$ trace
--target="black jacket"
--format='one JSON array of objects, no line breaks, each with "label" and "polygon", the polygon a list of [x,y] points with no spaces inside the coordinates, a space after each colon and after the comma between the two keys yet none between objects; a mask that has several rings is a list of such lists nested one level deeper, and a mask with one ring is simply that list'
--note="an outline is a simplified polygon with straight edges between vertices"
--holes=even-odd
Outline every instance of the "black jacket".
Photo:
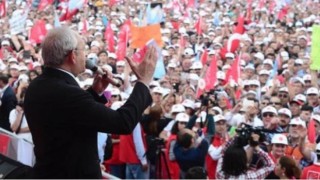
[{"label": "black jacket", "polygon": [[36,163],[34,167],[33,178],[80,178],[84,179],[89,178],[101,178],[101,174],[97,148],[97,132],[104,132],[116,134],[127,134],[131,133],[136,125],[142,117],[142,114],[146,107],[151,104],[152,100],[149,90],[143,83],[137,82],[131,95],[125,104],[116,111],[109,109],[104,106],[106,99],[97,95],[92,89],[85,91],[81,89],[73,77],[62,71],[51,68],[45,68],[43,73],[31,83],[27,91],[25,99],[25,113],[35,146]]},{"label": "black jacket", "polygon": [[15,94],[12,88],[12,87],[9,86],[3,93],[3,95],[1,99],[0,112],[0,127],[5,129],[9,131],[12,131],[10,126],[9,119],[9,115],[11,111],[12,110],[16,107],[17,103],[17,99]]}]

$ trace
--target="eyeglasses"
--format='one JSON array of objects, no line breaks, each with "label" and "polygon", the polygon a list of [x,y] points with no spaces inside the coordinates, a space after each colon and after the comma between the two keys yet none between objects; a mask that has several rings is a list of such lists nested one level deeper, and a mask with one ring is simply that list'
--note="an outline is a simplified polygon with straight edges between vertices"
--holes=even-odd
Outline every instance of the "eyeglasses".
[{"label": "eyeglasses", "polygon": [[268,102],[263,102],[260,104],[264,105],[268,105],[270,103]]},{"label": "eyeglasses", "polygon": [[281,98],[287,98],[289,96],[286,94],[279,94],[278,97]]},{"label": "eyeglasses", "polygon": [[281,105],[281,102],[270,102],[269,105]]},{"label": "eyeglasses", "polygon": [[272,113],[265,113],[264,112],[263,117],[269,117],[267,116],[271,117],[274,117],[274,114]]},{"label": "eyeglasses", "polygon": [[294,128],[298,126],[299,125],[293,124],[289,125]]},{"label": "eyeglasses", "polygon": [[306,96],[317,96],[317,94],[309,94]]}]

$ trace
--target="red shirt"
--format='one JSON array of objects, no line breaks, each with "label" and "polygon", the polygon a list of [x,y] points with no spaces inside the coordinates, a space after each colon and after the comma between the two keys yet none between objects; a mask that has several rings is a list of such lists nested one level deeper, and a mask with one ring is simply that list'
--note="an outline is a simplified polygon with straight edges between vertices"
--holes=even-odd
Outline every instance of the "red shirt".
[{"label": "red shirt", "polygon": [[302,172],[301,179],[320,179],[320,163],[316,163],[312,165],[304,168]]},{"label": "red shirt", "polygon": [[[207,153],[206,160],[206,164],[208,171],[208,175],[209,179],[216,179],[215,175],[216,173],[217,163],[218,161],[212,159],[210,155],[208,154]],[[212,144],[214,147],[218,147],[222,145],[224,142],[224,138],[222,138],[219,136],[216,135],[213,137]]]},{"label": "red shirt", "polygon": [[170,175],[171,179],[179,179],[180,177],[180,169],[178,164],[175,160],[173,161],[169,160],[169,157],[170,145],[172,141],[176,140],[176,135],[172,134],[171,134],[168,139],[166,143],[166,156],[168,164],[169,170]]}]

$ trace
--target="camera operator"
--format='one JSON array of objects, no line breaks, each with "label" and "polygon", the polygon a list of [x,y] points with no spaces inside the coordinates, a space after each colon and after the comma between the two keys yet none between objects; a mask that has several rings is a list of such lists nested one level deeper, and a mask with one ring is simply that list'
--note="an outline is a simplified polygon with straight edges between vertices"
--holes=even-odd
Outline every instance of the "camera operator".
[{"label": "camera operator", "polygon": [[[273,171],[275,166],[272,160],[267,153],[262,150],[259,146],[260,137],[258,134],[252,133],[251,135],[250,146],[245,150],[239,142],[234,143],[238,138],[232,140],[228,142],[223,151],[224,152],[223,157],[219,159],[217,167],[216,176],[217,179],[264,179],[269,173]],[[249,170],[249,165],[252,157],[255,152],[262,161],[263,166],[261,168],[254,170]]]}]

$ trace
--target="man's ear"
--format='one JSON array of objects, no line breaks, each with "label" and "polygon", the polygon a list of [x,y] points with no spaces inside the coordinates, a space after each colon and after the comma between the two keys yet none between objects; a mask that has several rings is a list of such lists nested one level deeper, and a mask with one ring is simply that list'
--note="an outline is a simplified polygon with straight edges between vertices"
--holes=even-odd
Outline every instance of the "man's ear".
[{"label": "man's ear", "polygon": [[67,60],[68,64],[76,64],[76,56],[75,52],[76,54],[75,50],[74,50],[70,51],[70,52],[67,56]]}]

